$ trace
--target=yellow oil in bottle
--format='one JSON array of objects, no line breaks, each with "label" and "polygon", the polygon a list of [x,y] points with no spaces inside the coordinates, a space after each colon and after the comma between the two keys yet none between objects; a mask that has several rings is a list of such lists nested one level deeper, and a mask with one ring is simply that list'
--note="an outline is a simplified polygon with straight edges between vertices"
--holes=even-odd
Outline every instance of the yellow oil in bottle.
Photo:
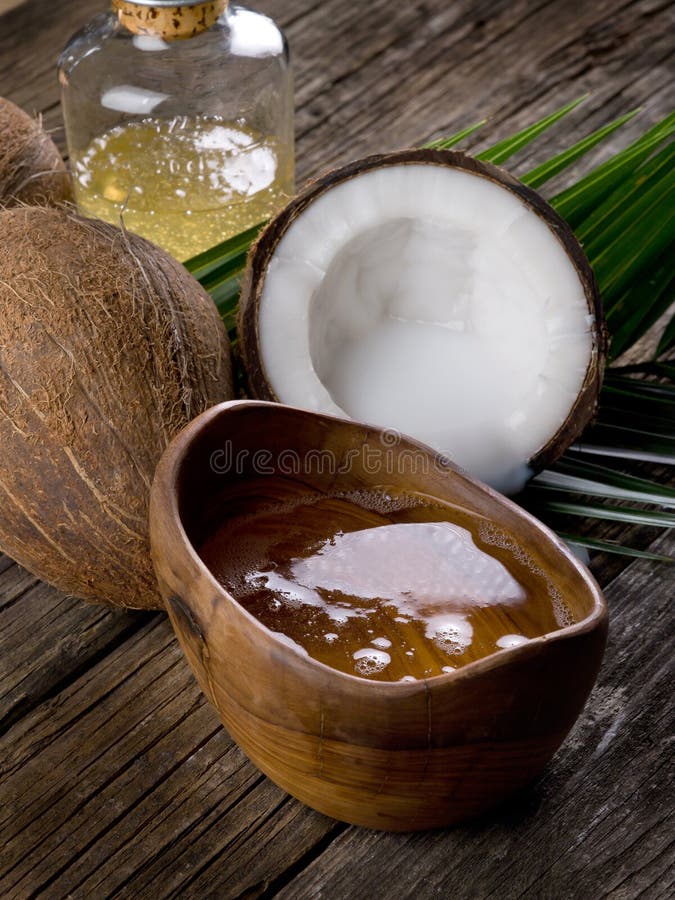
[{"label": "yellow oil in bottle", "polygon": [[384,681],[414,680],[436,676],[569,624],[572,619],[556,590],[512,539],[488,522],[478,522],[466,512],[417,495],[391,495],[379,490],[328,497],[311,493],[297,482],[267,477],[237,493],[236,487],[218,501],[229,515],[199,550],[206,564],[236,600],[268,628],[301,651],[334,668],[355,676]]},{"label": "yellow oil in bottle", "polygon": [[127,229],[152,241],[183,261],[268,218],[284,205],[293,189],[293,162],[290,151],[238,124],[215,117],[183,117],[169,119],[149,118],[120,125],[95,138],[83,152],[75,152],[71,161],[78,207],[83,214],[119,224],[121,216]]}]

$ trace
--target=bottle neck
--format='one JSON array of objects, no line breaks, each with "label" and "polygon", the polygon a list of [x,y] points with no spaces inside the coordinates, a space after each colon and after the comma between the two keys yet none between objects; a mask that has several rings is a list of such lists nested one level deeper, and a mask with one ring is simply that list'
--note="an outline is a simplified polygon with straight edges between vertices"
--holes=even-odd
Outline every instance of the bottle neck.
[{"label": "bottle neck", "polygon": [[211,27],[226,9],[229,0],[209,0],[209,2],[182,3],[178,0],[175,5],[168,6],[160,5],[154,6],[128,0],[112,0],[112,6],[123,26],[134,34],[159,36],[165,40],[173,40],[190,38]]}]

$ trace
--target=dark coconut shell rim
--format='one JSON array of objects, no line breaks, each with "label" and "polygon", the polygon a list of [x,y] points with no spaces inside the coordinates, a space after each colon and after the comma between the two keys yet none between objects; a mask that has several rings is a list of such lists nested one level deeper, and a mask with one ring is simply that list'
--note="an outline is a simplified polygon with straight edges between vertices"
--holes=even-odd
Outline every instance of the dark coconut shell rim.
[{"label": "dark coconut shell rim", "polygon": [[582,386],[565,420],[551,438],[528,462],[533,469],[539,470],[555,461],[580,435],[595,415],[603,374],[608,344],[600,294],[595,276],[579,242],[568,224],[538,193],[498,166],[478,160],[459,151],[423,149],[410,149],[372,155],[331,171],[308,183],[267,225],[249,251],[241,289],[237,327],[241,356],[245,371],[250,396],[256,399],[281,403],[269,383],[260,349],[259,310],[266,272],[278,244],[287,230],[308,206],[335,186],[367,171],[384,167],[411,164],[430,164],[460,169],[487,179],[509,190],[544,221],[557,238],[574,267],[582,285],[590,313],[593,317],[591,354]]}]

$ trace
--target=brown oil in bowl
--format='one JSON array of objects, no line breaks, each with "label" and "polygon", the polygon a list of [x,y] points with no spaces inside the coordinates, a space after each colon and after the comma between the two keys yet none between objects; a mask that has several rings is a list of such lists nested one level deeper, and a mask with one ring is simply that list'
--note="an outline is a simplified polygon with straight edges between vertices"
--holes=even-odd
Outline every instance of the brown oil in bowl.
[{"label": "brown oil in bowl", "polygon": [[517,543],[494,523],[421,494],[391,494],[386,488],[325,496],[293,480],[269,476],[231,488],[217,503],[226,516],[199,549],[202,559],[230,594],[265,626],[301,652],[347,674],[382,681],[414,680],[437,676],[494,653],[571,624],[573,620],[557,590]]}]

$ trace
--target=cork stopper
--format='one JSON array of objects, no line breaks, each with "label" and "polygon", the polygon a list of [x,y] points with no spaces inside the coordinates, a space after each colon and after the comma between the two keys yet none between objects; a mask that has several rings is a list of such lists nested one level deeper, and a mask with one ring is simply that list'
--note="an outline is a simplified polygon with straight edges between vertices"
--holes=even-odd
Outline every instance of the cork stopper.
[{"label": "cork stopper", "polygon": [[161,0],[154,2],[150,0],[112,0],[112,5],[121,24],[134,34],[159,36],[167,41],[190,38],[211,27],[226,9],[228,0],[210,0],[210,2],[191,2],[167,4]]}]

